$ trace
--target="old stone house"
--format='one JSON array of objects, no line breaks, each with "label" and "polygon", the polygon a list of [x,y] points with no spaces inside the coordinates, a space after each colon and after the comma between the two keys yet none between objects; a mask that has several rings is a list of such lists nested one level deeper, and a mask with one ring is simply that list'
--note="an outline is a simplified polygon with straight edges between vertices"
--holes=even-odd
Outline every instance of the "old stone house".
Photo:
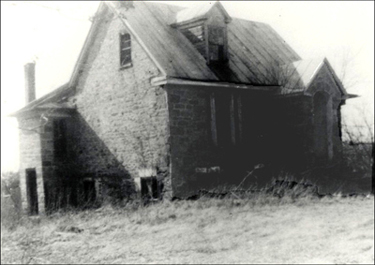
[{"label": "old stone house", "polygon": [[288,169],[303,170],[314,165],[332,163],[341,157],[341,123],[340,108],[351,95],[347,93],[327,60],[302,60],[269,25],[231,17],[218,1],[188,9],[159,3],[122,1],[113,3],[101,2],[69,82],[40,98],[35,100],[35,65],[31,63],[25,66],[26,86],[26,106],[12,115],[18,118],[20,129],[20,170],[23,207],[33,214],[69,204],[78,205],[113,198],[121,199],[130,195],[137,189],[154,197],[188,197],[200,189],[214,187],[221,184],[238,184],[246,172],[260,163],[274,170]]}]

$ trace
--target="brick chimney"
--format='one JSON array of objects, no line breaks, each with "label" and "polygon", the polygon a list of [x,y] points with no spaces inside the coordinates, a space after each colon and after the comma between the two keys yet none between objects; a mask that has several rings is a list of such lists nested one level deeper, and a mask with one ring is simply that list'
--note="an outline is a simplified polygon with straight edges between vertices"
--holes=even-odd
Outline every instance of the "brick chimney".
[{"label": "brick chimney", "polygon": [[34,100],[35,100],[36,95],[35,92],[35,62],[33,62],[25,64],[24,68],[25,74],[25,103],[27,104]]}]

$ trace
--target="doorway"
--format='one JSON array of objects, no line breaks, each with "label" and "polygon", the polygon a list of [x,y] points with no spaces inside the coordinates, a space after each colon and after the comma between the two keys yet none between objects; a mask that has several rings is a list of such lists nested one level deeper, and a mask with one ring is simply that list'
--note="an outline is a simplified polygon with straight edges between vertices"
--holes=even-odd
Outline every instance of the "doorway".
[{"label": "doorway", "polygon": [[38,210],[38,202],[37,183],[36,172],[35,168],[31,169],[26,169],[26,185],[27,197],[28,205],[29,215],[38,215],[39,211]]}]

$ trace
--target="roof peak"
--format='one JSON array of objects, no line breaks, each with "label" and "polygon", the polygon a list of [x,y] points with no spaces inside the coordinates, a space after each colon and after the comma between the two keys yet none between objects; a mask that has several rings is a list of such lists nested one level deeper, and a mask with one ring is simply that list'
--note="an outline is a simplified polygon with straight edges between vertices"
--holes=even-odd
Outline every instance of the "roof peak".
[{"label": "roof peak", "polygon": [[207,14],[211,11],[213,7],[217,7],[223,14],[225,18],[227,23],[229,23],[232,19],[219,0],[214,0],[216,1],[200,3],[191,7],[186,8],[178,12],[176,15],[175,21],[171,24],[183,24],[195,21],[196,20],[207,18]]}]

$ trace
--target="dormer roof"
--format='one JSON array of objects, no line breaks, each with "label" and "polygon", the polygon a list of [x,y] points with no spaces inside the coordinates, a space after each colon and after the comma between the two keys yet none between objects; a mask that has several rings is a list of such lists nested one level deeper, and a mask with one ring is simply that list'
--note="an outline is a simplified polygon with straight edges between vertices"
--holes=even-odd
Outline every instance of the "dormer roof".
[{"label": "dormer roof", "polygon": [[333,81],[336,87],[339,92],[341,99],[346,99],[356,97],[356,95],[348,94],[343,86],[341,81],[336,74],[328,60],[325,58],[317,57],[319,58],[314,58],[296,61],[286,65],[282,66],[282,74],[284,77],[286,82],[282,85],[284,94],[302,92],[309,95],[309,90],[318,74],[322,71],[326,71]]},{"label": "dormer roof", "polygon": [[172,26],[183,25],[181,24],[186,24],[199,20],[208,18],[211,10],[215,7],[216,7],[220,10],[224,17],[226,23],[229,23],[232,19],[225,9],[219,1],[214,1],[216,2],[206,2],[202,4],[197,4],[196,6],[179,11],[176,15],[174,20],[171,24]]}]

